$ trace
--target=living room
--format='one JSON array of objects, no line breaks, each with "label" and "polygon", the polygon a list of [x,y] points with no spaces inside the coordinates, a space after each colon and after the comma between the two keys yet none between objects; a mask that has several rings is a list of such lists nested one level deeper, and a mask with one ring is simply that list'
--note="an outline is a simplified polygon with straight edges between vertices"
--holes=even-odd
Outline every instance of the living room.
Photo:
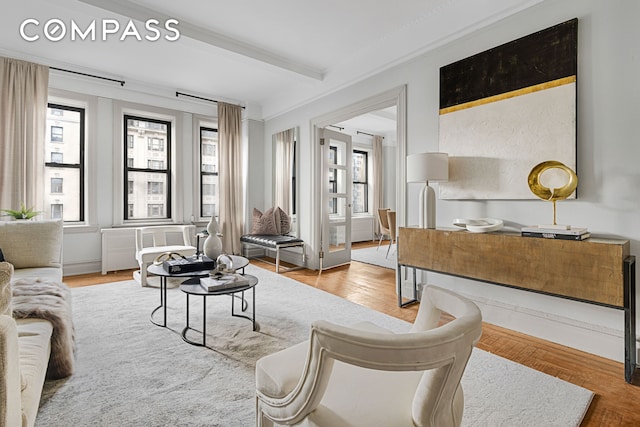
[{"label": "living room", "polygon": [[[428,45],[423,42],[402,47],[403,56],[377,63],[374,48],[351,60],[363,63],[373,61],[376,65],[367,71],[354,67],[352,76],[346,71],[353,62],[343,62],[319,81],[299,73],[291,89],[280,85],[275,96],[264,88],[259,94],[248,93],[246,88],[231,94],[228,89],[214,89],[186,70],[180,85],[163,86],[138,76],[154,72],[145,65],[166,54],[170,41],[139,42],[135,70],[90,64],[100,58],[84,58],[89,54],[81,42],[66,44],[64,49],[44,37],[42,25],[54,16],[68,24],[72,20],[113,18],[115,12],[93,7],[97,2],[65,1],[54,11],[40,2],[12,5],[2,19],[1,56],[127,81],[125,85],[51,69],[49,77],[50,103],[86,106],[87,122],[85,221],[64,227],[64,276],[100,272],[102,265],[102,229],[130,227],[124,215],[122,115],[136,115],[170,121],[176,136],[173,163],[175,176],[171,220],[176,223],[194,223],[203,229],[208,220],[200,211],[197,141],[199,127],[216,126],[215,103],[174,94],[178,91],[243,106],[243,147],[246,151],[243,204],[244,230],[250,229],[253,208],[268,209],[274,198],[273,134],[296,127],[300,144],[298,232],[308,247],[308,268],[319,268],[320,225],[314,128],[379,108],[385,102],[397,105],[401,137],[398,141],[398,176],[403,176],[407,154],[439,151],[439,71],[443,66],[577,17],[578,21],[577,136],[576,142],[578,186],[578,198],[557,203],[560,222],[588,228],[594,236],[630,240],[631,254],[638,252],[639,232],[629,225],[640,219],[639,201],[633,183],[638,179],[633,155],[639,150],[634,142],[633,113],[637,111],[638,85],[632,82],[640,69],[635,41],[638,35],[634,19],[640,11],[635,1],[513,1],[507,2],[437,2],[441,8],[424,18],[423,27],[433,26]],[[480,282],[429,273],[425,280],[470,297],[481,307],[485,322],[622,363],[625,357],[624,311]],[[454,219],[491,217],[522,225],[549,223],[552,206],[533,197],[529,200],[437,200],[437,226],[451,227]],[[395,195],[399,227],[418,223],[418,186],[399,179]],[[186,44],[175,60],[198,68],[201,40],[186,36],[188,24],[178,25]],[[29,42],[20,37],[18,28],[26,18],[37,18],[41,24],[26,26],[27,35],[41,35],[41,40]],[[141,23],[136,7],[150,2],[135,2],[130,17]],[[261,79],[249,69],[243,77],[253,83]],[[379,41],[381,49],[398,40],[392,37]],[[100,56],[99,40],[91,45],[92,55]],[[164,15],[183,18],[176,10],[166,9]],[[106,42],[111,50],[121,42],[117,38]],[[143,37],[145,25],[137,24]]]}]

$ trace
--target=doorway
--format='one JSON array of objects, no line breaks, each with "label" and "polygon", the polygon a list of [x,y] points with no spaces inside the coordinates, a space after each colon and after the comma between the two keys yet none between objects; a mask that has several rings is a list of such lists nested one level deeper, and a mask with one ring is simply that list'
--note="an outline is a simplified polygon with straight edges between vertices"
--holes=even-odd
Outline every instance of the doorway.
[{"label": "doorway", "polygon": [[353,180],[352,243],[371,242],[378,237],[379,230],[377,212],[380,207],[396,212],[396,198],[397,184],[396,180],[397,107],[394,105],[383,109],[372,111],[350,119],[334,124],[331,128],[351,136],[353,149]]},{"label": "doorway", "polygon": [[[406,156],[406,86],[399,87],[312,120],[311,124],[312,144],[312,189],[313,193],[311,210],[312,214],[312,238],[310,242],[316,254],[313,259],[309,259],[310,268],[323,269],[330,268],[339,264],[328,263],[323,248],[330,224],[322,221],[325,211],[325,202],[322,192],[325,180],[327,180],[322,162],[323,152],[320,142],[320,129],[325,128],[374,112],[392,108],[396,108],[396,146],[394,196],[398,226],[403,226],[406,221],[405,215],[406,209],[405,193],[406,170],[404,160]],[[351,236],[347,236],[349,240],[344,242],[344,246],[349,253],[340,259],[350,262]]]}]

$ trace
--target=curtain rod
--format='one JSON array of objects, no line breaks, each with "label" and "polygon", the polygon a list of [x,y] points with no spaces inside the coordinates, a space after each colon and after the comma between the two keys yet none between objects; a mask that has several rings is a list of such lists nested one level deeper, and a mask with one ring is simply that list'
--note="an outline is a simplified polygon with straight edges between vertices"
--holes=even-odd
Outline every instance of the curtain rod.
[{"label": "curtain rod", "polygon": [[340,131],[341,131],[345,128],[344,127],[340,127],[335,125],[328,125],[328,127],[332,127],[338,129]]},{"label": "curtain rod", "polygon": [[65,72],[94,78],[120,83],[121,87],[122,86],[126,85],[124,80],[119,80],[91,74],[74,71],[50,66],[49,68],[53,70]]},{"label": "curtain rod", "polygon": [[[376,135],[360,131],[357,131],[357,134],[362,134],[374,137],[375,135],[376,137]],[[383,137],[382,137],[383,139],[385,138]]]},{"label": "curtain rod", "polygon": [[[193,98],[210,102],[217,103],[222,101],[220,101],[216,100],[202,97],[185,93],[180,92],[176,91],[176,97],[180,96],[184,96]],[[237,105],[243,109],[245,109],[245,107],[243,106]]]}]

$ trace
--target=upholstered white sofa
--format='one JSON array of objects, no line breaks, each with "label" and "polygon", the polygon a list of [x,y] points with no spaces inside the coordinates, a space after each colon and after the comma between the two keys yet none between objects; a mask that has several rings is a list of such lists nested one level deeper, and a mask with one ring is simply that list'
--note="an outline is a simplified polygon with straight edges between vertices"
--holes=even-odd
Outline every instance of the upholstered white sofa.
[{"label": "upholstered white sofa", "polygon": [[[60,292],[64,295],[66,287],[62,283],[62,221],[8,221],[0,223],[0,247],[6,262],[0,262],[0,425],[9,427],[34,426],[43,386],[48,373],[48,367],[51,360],[53,328],[53,321],[33,317],[21,318],[20,310],[30,304],[40,306],[37,294],[37,287],[24,286],[31,283],[53,283],[60,287]],[[62,372],[53,373],[53,377],[67,376],[74,366],[65,366]],[[71,314],[70,307],[62,307],[62,312],[67,314],[70,323]],[[15,288],[24,289],[18,296],[12,295]],[[63,299],[63,304],[70,303],[69,299]]]}]

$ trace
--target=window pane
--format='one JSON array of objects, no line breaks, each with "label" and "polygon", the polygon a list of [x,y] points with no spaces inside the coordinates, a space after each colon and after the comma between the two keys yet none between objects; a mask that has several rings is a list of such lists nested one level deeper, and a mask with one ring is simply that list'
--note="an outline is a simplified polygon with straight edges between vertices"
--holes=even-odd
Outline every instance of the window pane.
[{"label": "window pane", "polygon": [[367,182],[367,153],[365,152],[354,151],[352,161],[353,159],[353,182]]},{"label": "window pane", "polygon": [[[84,132],[81,128],[81,117],[84,113],[84,110],[77,111],[71,110],[63,110],[49,107],[47,117],[47,128],[51,130],[45,143],[45,161],[51,159],[54,152],[59,156],[63,156],[67,163],[72,164],[78,164],[80,161],[80,144],[81,136]],[[63,111],[63,115],[55,115],[52,111]],[[64,145],[59,143],[64,141]]]},{"label": "window pane", "polygon": [[354,183],[353,186],[353,213],[363,213],[367,212],[367,197],[366,184]]},{"label": "window pane", "polygon": [[84,125],[85,109],[56,104],[48,104],[46,125],[47,133],[45,143],[45,212],[49,212],[52,218],[61,218],[65,221],[72,221],[76,222],[84,220],[84,160],[83,155],[85,130]]},{"label": "window pane", "polygon": [[353,213],[368,213],[368,152],[358,150],[354,150],[352,160],[352,169],[353,185],[352,189],[353,209]]},{"label": "window pane", "polygon": [[167,168],[168,150],[168,124],[141,120],[135,120],[129,117],[127,120],[127,150],[128,166],[132,168],[147,169],[145,168],[163,170]]},{"label": "window pane", "polygon": [[211,128],[200,127],[200,195],[200,217],[209,217],[213,215],[218,215],[217,209],[218,203],[218,134],[216,130]]},{"label": "window pane", "polygon": [[[81,191],[80,174],[80,169],[76,168],[52,167],[45,167],[45,181],[50,183],[49,191],[45,193],[44,201],[45,205],[45,212],[48,209],[51,213],[60,212],[64,221],[81,221],[80,214],[80,204],[81,200],[79,196]],[[54,209],[53,205],[60,205]],[[60,218],[55,216],[51,218]]]},{"label": "window pane", "polygon": [[163,121],[125,115],[126,133],[124,144],[126,152],[126,167],[127,181],[125,189],[125,219],[170,218],[171,212],[171,173],[170,168],[171,150],[171,123]]},{"label": "window pane", "polygon": [[128,171],[128,186],[127,203],[128,219],[161,218],[167,218],[167,203],[165,191],[166,185],[166,174],[162,174],[147,172]]}]

